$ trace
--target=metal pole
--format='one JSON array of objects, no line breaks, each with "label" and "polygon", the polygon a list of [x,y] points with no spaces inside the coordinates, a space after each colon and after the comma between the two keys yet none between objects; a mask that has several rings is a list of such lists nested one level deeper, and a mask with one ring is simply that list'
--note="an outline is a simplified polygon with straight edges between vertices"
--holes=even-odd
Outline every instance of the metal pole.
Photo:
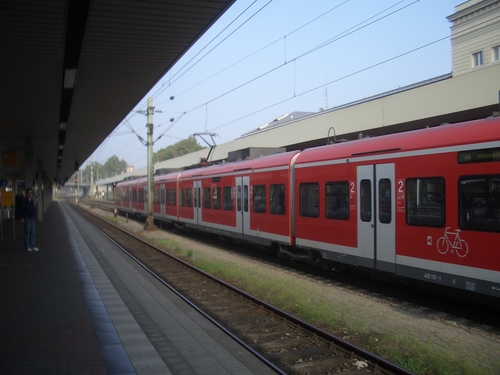
[{"label": "metal pole", "polygon": [[89,194],[90,192],[90,197],[91,199],[95,198],[94,190],[93,185],[94,187],[93,170],[93,158],[91,158],[90,167],[90,189]]},{"label": "metal pole", "polygon": [[147,220],[145,224],[145,229],[152,230],[157,229],[154,225],[153,214],[153,177],[154,175],[153,170],[154,166],[152,161],[153,153],[153,115],[154,113],[153,98],[148,98],[147,119],[147,172],[148,182],[147,186],[148,192],[148,216]]}]

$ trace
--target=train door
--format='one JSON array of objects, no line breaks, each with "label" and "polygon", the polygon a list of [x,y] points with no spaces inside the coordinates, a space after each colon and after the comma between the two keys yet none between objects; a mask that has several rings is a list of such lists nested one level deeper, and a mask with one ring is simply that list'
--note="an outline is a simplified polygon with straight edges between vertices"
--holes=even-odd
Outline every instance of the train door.
[{"label": "train door", "polygon": [[389,272],[395,272],[395,180],[394,163],[357,167],[358,203],[358,264],[364,266],[378,269]]},{"label": "train door", "polygon": [[128,193],[127,191],[128,197],[128,201],[127,206],[129,209],[133,209],[134,197],[133,191],[133,187],[131,186],[128,187]]},{"label": "train door", "polygon": [[161,184],[159,194],[160,192],[160,200],[159,198],[160,204],[160,213],[161,217],[164,217],[166,212],[165,207],[165,184]]},{"label": "train door", "polygon": [[194,181],[193,184],[193,194],[194,200],[193,204],[194,216],[194,220],[196,225],[200,225],[202,220],[202,196],[201,181]]},{"label": "train door", "polygon": [[237,231],[242,234],[242,238],[250,234],[250,223],[249,200],[250,193],[249,190],[249,179],[248,175],[243,177],[236,177],[236,219]]}]

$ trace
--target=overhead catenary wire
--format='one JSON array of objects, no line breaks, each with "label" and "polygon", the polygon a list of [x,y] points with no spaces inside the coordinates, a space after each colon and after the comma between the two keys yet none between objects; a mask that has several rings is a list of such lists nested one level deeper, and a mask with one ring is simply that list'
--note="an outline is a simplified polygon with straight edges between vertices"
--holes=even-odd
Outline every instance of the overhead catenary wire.
[{"label": "overhead catenary wire", "polygon": [[[240,25],[214,47],[206,53],[188,68],[184,72],[180,73],[183,69],[211,44],[238,19],[252,7],[257,1],[255,0],[232,21],[212,39],[197,53],[187,62],[175,73],[170,77],[169,76],[168,85],[163,85],[154,93],[152,95],[153,98],[156,98],[174,83],[187,73],[225,41],[245,24],[274,0],[269,0],[264,6],[259,9]],[[180,74],[177,79],[173,79],[179,74]],[[161,104],[165,102],[160,102]]]},{"label": "overhead catenary wire", "polygon": [[[252,78],[241,84],[213,98],[186,111],[188,113],[192,112],[229,94],[251,83],[268,75],[273,72],[282,68],[289,64],[298,60],[325,47],[331,43],[319,45],[308,52],[294,58],[286,61],[282,64],[276,66],[257,76]],[[357,31],[358,31],[365,27],[363,26],[345,35],[340,34],[338,35],[342,35],[333,41],[339,40],[346,36],[350,35]],[[386,16],[382,16],[370,23],[370,25],[381,20],[386,18]],[[406,6],[395,11],[390,13],[389,15],[393,15],[407,7]],[[381,14],[390,9],[394,7],[394,5],[392,5],[383,11],[376,14]],[[417,0],[409,5],[413,5],[421,0]],[[358,24],[358,25],[362,25],[366,20]],[[373,18],[375,16],[371,16],[368,20]],[[400,0],[396,5],[402,2]]]},{"label": "overhead catenary wire", "polygon": [[[183,112],[183,115],[190,113],[198,109],[224,97],[237,90],[287,65],[291,62],[295,62],[299,59],[320,49],[331,43],[355,32],[367,26],[366,25],[354,30],[351,28],[322,44],[299,56],[289,60],[245,82],[201,104]],[[277,40],[256,51],[235,63],[230,66],[231,67],[239,63],[262,50],[297,32],[312,23],[316,21],[347,3],[350,0],[346,0],[301,25]],[[183,72],[181,76],[187,73],[193,66],[197,64],[223,42],[225,41],[252,18],[266,7],[273,0],[270,0],[256,12],[253,14],[213,48],[193,64],[190,68]],[[402,0],[388,7],[382,11],[358,24],[361,25],[371,19],[383,13],[404,1]],[[162,93],[167,88],[163,86],[152,96],[155,97]],[[391,15],[419,1],[417,0],[412,3],[391,13]],[[250,7],[249,6],[234,20],[229,24],[233,24],[236,19],[242,16]],[[253,113],[257,113],[277,105],[276,103]],[[236,121],[234,121],[212,128],[217,129],[226,126]],[[205,81],[216,75],[230,68],[228,67],[202,81]],[[212,43],[222,32],[221,32],[208,43],[202,50]],[[387,17],[387,15],[374,20],[371,24]],[[171,124],[163,134],[172,128],[176,124]],[[129,125],[132,132],[139,137],[138,133]],[[201,83],[199,83],[182,92],[185,92]],[[136,112],[128,118],[124,121],[131,119]],[[187,66],[187,62],[181,69]],[[300,94],[293,97],[302,96]],[[282,103],[290,99],[279,102]],[[173,81],[176,82],[180,77]],[[200,51],[196,56],[199,56]],[[227,30],[227,26],[224,30]],[[169,81],[173,78],[172,76]],[[144,143],[143,139],[141,142]],[[252,5],[256,2],[254,1]],[[244,116],[244,118],[249,116]]]},{"label": "overhead catenary wire", "polygon": [[[440,42],[452,38],[449,35],[435,40],[415,48],[394,56],[356,71],[330,81],[326,83],[304,91],[279,101],[253,112],[226,123],[213,128],[210,130],[215,130],[224,127],[268,109],[296,98],[320,89],[323,89],[327,86],[340,81],[361,73],[405,56]],[[458,35],[468,31],[480,25],[474,25],[455,34]],[[481,23],[481,24],[490,22],[500,17],[500,16],[496,16]]]},{"label": "overhead catenary wire", "polygon": [[[348,78],[407,55],[442,41],[452,36],[447,36],[413,49],[407,51],[389,58],[353,72],[344,75],[329,81],[324,84],[298,93],[294,93],[293,97],[288,98],[275,102],[249,114],[242,116],[237,119],[211,128],[213,130],[218,129],[263,111],[272,107],[290,100],[296,97],[299,97],[316,90],[321,89],[331,84]],[[324,47],[338,40],[354,33],[396,13],[418,2],[417,0],[381,17],[377,16],[398,5],[403,1],[400,1],[395,4],[347,30],[340,34],[322,43],[302,54],[288,60],[287,63],[295,62],[299,59]],[[219,99],[247,85],[256,80],[260,79],[286,64],[283,64],[253,78],[244,83],[232,88],[224,93],[214,97],[207,101],[186,111],[182,112],[184,114],[190,113]],[[203,82],[224,71],[224,69],[203,80]],[[180,93],[185,92],[196,86],[194,85]],[[168,137],[173,138],[182,139],[182,138],[169,135]],[[375,20],[366,24],[366,22],[374,18],[377,17]],[[265,48],[277,42],[273,42],[265,47]],[[172,128],[173,123],[165,132]],[[238,62],[231,65],[235,66]],[[187,73],[189,69],[182,74]],[[301,26],[302,28],[308,23]],[[205,128],[208,126],[206,122]],[[310,23],[315,20],[307,22]],[[239,62],[244,60],[243,58]]]}]

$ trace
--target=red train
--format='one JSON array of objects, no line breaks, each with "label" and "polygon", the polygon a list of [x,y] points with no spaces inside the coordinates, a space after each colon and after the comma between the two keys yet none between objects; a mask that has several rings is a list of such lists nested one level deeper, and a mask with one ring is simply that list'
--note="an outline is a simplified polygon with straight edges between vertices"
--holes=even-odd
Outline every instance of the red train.
[{"label": "red train", "polygon": [[[169,222],[277,248],[279,255],[312,262],[323,268],[334,268],[341,264],[364,267],[489,295],[500,297],[500,117],[341,143],[238,162],[228,163],[158,176],[154,179],[154,219]],[[115,189],[116,204],[119,211],[147,215],[147,179],[120,182]]]}]

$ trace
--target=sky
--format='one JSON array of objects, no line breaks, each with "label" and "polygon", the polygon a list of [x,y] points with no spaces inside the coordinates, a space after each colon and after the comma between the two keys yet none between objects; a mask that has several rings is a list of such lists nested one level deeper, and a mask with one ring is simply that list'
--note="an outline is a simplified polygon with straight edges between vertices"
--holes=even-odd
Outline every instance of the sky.
[{"label": "sky", "polygon": [[[83,167],[91,161],[103,164],[114,155],[138,169],[147,166],[147,149],[137,136],[146,139],[146,116],[135,112],[146,109],[148,98],[152,98],[156,110],[162,112],[154,115],[154,153],[195,133],[206,132],[216,133],[215,144],[227,143],[285,114],[296,111],[316,112],[452,72],[451,39],[451,24],[447,19],[464,0],[305,0],[298,1],[280,0],[238,0],[197,42],[122,121],[85,163]],[[200,145],[207,145],[198,138]]]}]

